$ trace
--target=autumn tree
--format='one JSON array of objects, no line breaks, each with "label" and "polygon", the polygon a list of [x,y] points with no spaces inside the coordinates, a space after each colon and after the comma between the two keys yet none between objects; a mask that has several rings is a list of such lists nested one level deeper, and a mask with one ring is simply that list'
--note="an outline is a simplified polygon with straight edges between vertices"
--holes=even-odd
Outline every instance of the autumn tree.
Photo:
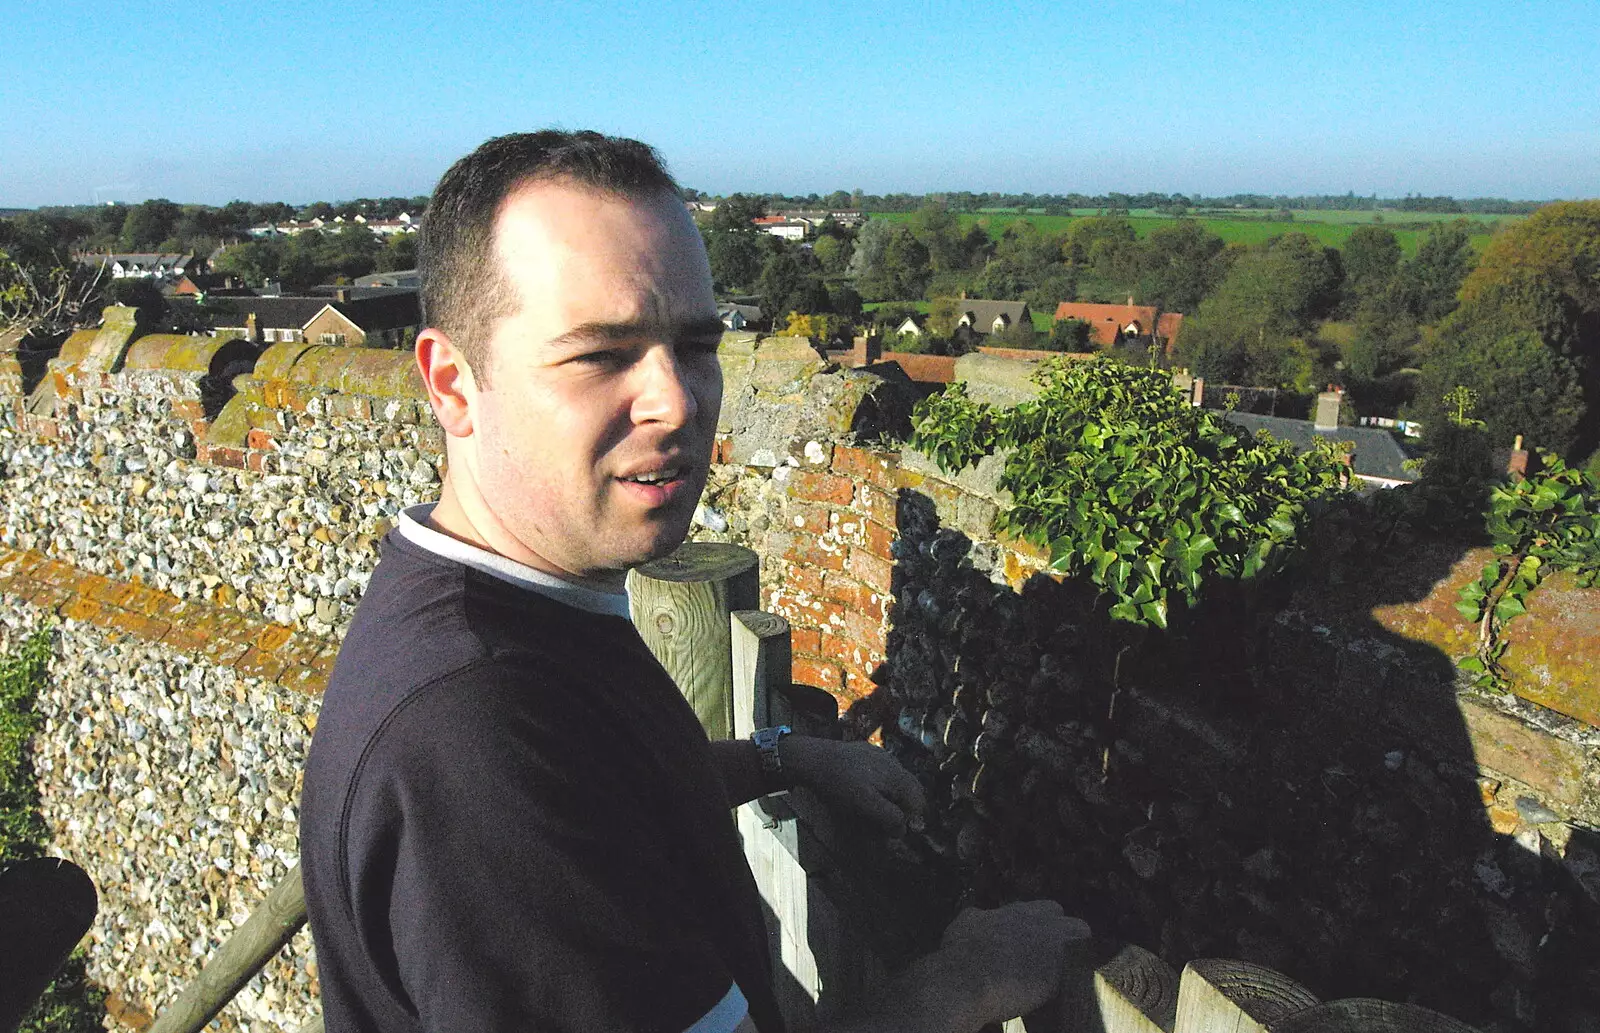
[{"label": "autumn tree", "polygon": [[1600,437],[1600,201],[1553,203],[1495,238],[1459,290],[1460,305],[1441,325],[1424,362],[1420,404],[1429,420],[1439,411],[1433,395],[1461,384],[1479,394],[1479,416],[1494,436],[1525,434],[1533,443],[1565,452],[1588,452]]}]

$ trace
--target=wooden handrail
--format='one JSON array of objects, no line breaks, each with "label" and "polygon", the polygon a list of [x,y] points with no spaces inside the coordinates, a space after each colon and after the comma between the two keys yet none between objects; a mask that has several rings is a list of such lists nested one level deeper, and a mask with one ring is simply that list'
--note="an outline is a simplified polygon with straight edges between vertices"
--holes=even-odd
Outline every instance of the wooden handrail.
[{"label": "wooden handrail", "polygon": [[[306,910],[300,870],[297,864],[274,888],[265,900],[208,961],[200,973],[160,1015],[146,1033],[199,1033],[237,994],[292,938],[306,922]],[[320,1017],[312,1021],[320,1028]]]}]

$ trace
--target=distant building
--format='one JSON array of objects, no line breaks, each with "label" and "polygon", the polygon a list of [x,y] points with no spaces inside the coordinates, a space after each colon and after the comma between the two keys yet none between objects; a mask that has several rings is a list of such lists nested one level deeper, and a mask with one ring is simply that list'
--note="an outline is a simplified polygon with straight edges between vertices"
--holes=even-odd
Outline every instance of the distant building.
[{"label": "distant building", "polygon": [[1065,302],[1059,304],[1054,316],[1055,320],[1075,319],[1090,324],[1092,342],[1101,347],[1110,347],[1122,341],[1155,338],[1162,347],[1170,351],[1181,329],[1183,315],[1175,312],[1161,313],[1153,306],[1133,305],[1131,298],[1126,305]]},{"label": "distant building", "polygon": [[1342,392],[1331,391],[1319,394],[1314,420],[1303,420],[1241,412],[1228,412],[1223,417],[1249,433],[1264,429],[1276,439],[1289,442],[1300,452],[1309,451],[1317,438],[1351,444],[1350,462],[1352,474],[1366,484],[1382,489],[1415,482],[1420,476],[1403,465],[1413,456],[1388,430],[1377,427],[1338,426]]},{"label": "distant building", "polygon": [[1027,302],[960,299],[956,302],[958,314],[956,328],[968,327],[970,332],[986,336],[991,334],[1003,332],[1017,326],[1032,328],[1032,316]]},{"label": "distant building", "polygon": [[754,326],[762,321],[761,309],[757,306],[729,303],[718,304],[718,316],[729,331],[740,331]]},{"label": "distant building", "polygon": [[420,228],[421,218],[403,211],[395,219],[368,219],[361,215],[355,216],[354,221],[365,226],[377,236],[387,236],[415,232]]},{"label": "distant building", "polygon": [[780,215],[756,217],[752,222],[759,230],[784,239],[803,240],[811,227],[807,222],[788,219]]},{"label": "distant building", "polygon": [[313,344],[377,347],[400,347],[420,329],[421,315],[416,291],[390,288],[333,288],[331,294],[263,296],[259,295],[210,298],[196,314],[209,319],[211,333],[236,335],[257,343],[305,342]]},{"label": "distant building", "polygon": [[173,253],[79,253],[76,257],[80,264],[90,266],[103,266],[112,278],[128,278],[151,279],[161,283],[175,283],[190,272],[198,273],[203,262],[198,262],[192,253],[179,254]]},{"label": "distant building", "polygon": [[830,220],[842,226],[849,227],[859,226],[866,221],[865,213],[859,210],[831,209],[797,209],[793,210],[779,210],[773,214],[788,221],[802,223],[813,229]]},{"label": "distant building", "polygon": [[355,287],[395,287],[416,289],[420,287],[420,272],[416,269],[408,269],[364,275],[354,281]]}]

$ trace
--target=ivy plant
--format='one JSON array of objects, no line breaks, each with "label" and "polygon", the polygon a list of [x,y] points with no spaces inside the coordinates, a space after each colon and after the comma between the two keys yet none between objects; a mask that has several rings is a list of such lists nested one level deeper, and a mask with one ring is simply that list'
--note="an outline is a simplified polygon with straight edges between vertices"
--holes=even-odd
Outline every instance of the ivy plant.
[{"label": "ivy plant", "polygon": [[1102,358],[1086,361],[1050,360],[1035,375],[1043,390],[1038,398],[1006,410],[973,401],[959,382],[923,401],[914,412],[911,444],[952,474],[1001,449],[1006,455],[1000,486],[1012,493],[1014,504],[999,517],[998,528],[1048,551],[1052,571],[1087,578],[1111,597],[1110,614],[1117,620],[1165,628],[1173,599],[1194,606],[1208,577],[1248,579],[1278,570],[1294,549],[1309,504],[1341,492],[1347,470],[1331,447],[1298,455],[1292,445],[1263,434],[1251,436],[1214,413],[1191,406],[1163,372]]},{"label": "ivy plant", "polygon": [[1600,473],[1567,466],[1557,455],[1543,451],[1538,474],[1490,487],[1483,521],[1497,558],[1486,564],[1478,578],[1460,589],[1456,610],[1479,627],[1479,644],[1475,653],[1457,661],[1460,669],[1476,675],[1479,686],[1504,689],[1506,682],[1499,662],[1507,646],[1500,634],[1508,623],[1525,613],[1528,594],[1553,570],[1573,571],[1581,587],[1600,583]]}]

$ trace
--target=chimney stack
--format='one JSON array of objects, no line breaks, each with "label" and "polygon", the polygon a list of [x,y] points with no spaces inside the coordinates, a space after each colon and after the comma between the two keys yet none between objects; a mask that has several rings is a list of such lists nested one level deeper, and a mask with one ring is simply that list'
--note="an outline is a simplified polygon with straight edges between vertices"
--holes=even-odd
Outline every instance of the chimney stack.
[{"label": "chimney stack", "polygon": [[1519,481],[1525,479],[1529,461],[1529,453],[1523,446],[1523,435],[1517,435],[1508,458],[1507,474],[1514,480]]},{"label": "chimney stack", "polygon": [[337,302],[342,303],[350,302],[350,292],[348,287],[341,286],[335,290],[335,298]]},{"label": "chimney stack", "polygon": [[258,328],[258,323],[257,314],[253,311],[247,314],[246,323],[246,329],[245,338],[251,343],[259,343],[260,339]]},{"label": "chimney stack", "polygon": [[1335,389],[1320,393],[1317,397],[1314,420],[1314,430],[1333,430],[1339,426],[1339,416],[1343,391]]}]

